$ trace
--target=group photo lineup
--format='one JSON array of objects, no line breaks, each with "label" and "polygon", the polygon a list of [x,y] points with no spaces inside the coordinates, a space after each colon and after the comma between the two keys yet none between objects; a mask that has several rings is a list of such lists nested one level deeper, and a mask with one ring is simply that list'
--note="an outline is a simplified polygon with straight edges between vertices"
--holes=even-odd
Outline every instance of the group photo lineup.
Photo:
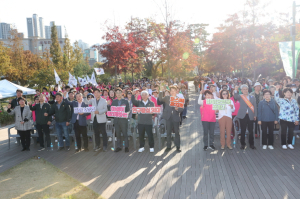
[{"label": "group photo lineup", "polygon": [[76,199],[188,199],[254,199],[262,198],[295,199],[300,198],[300,69],[299,65],[300,43],[300,0],[279,1],[275,0],[241,0],[206,2],[167,0],[157,0],[142,2],[137,0],[106,2],[92,0],[87,3],[55,0],[47,7],[39,0],[18,1],[5,1],[0,8],[0,199],[27,199],[53,198]]}]

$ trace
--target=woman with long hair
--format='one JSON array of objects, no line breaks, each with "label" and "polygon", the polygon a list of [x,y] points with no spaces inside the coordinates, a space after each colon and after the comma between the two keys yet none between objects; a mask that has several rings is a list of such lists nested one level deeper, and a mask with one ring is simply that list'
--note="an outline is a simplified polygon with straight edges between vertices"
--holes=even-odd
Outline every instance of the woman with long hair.
[{"label": "woman with long hair", "polygon": [[[231,104],[230,105],[228,104],[225,105],[225,110],[219,110],[218,119],[219,119],[220,135],[221,150],[224,150],[225,148],[225,130],[226,132],[226,136],[227,136],[226,140],[226,144],[228,148],[228,149],[232,150],[231,143],[231,138],[232,120],[232,112],[236,111],[235,110],[234,104],[232,100],[230,100]],[[230,94],[228,90],[221,90],[220,93],[220,99],[230,99]]]}]

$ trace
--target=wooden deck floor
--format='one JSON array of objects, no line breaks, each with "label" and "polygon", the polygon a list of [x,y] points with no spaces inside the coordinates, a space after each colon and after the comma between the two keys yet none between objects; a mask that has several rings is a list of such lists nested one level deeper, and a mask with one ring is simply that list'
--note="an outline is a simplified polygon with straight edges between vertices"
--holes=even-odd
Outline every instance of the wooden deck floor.
[{"label": "wooden deck floor", "polygon": [[300,149],[299,140],[294,150],[281,150],[278,139],[275,140],[275,150],[262,150],[255,139],[257,150],[252,150],[248,148],[244,151],[237,148],[232,151],[220,151],[219,136],[215,136],[215,145],[218,150],[212,151],[203,151],[202,130],[197,102],[198,95],[193,92],[193,86],[191,83],[191,101],[188,110],[188,117],[181,128],[181,139],[182,153],[176,153],[175,148],[167,154],[164,147],[160,152],[155,146],[155,153],[150,153],[146,142],[146,150],[142,153],[137,153],[131,146],[130,153],[121,152],[117,153],[110,151],[105,153],[101,151],[96,153],[92,151],[74,154],[74,149],[68,152],[59,152],[53,151],[36,152],[37,148],[32,147],[30,152],[20,152],[21,148],[13,143],[11,149],[7,151],[7,129],[0,130],[0,173],[31,157],[38,155],[97,192],[106,198],[118,199],[133,198],[151,199],[166,198],[175,199],[180,198],[205,198],[209,199],[216,198],[253,198],[257,199],[264,198],[300,198],[300,160],[299,155]]}]

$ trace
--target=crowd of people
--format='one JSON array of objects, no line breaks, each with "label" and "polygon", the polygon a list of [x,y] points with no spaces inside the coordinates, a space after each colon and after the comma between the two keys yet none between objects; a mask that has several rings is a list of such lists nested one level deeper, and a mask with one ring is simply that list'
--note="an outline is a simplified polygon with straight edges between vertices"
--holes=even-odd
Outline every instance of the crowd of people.
[{"label": "crowd of people", "polygon": [[[300,83],[298,79],[292,79],[289,77],[285,77],[277,81],[268,77],[255,79],[256,81],[245,78],[222,76],[216,76],[213,75],[205,77],[198,77],[194,79],[195,90],[201,92],[197,102],[200,106],[201,118],[204,134],[203,140],[204,144],[204,150],[211,149],[215,150],[214,141],[214,130],[217,118],[218,119],[220,130],[220,137],[221,149],[224,150],[226,145],[230,150],[232,149],[231,142],[235,134],[235,128],[232,127],[239,124],[233,124],[234,117],[238,117],[241,131],[239,136],[241,145],[240,149],[244,150],[246,146],[245,137],[246,129],[248,129],[249,135],[249,144],[251,149],[256,149],[253,139],[262,136],[263,149],[274,149],[274,129],[280,130],[281,138],[281,143],[282,149],[294,149],[293,142],[295,128],[299,129],[299,108],[300,104],[299,89]],[[232,104],[227,104],[225,110],[213,110],[212,104],[206,104],[206,99],[230,99]]]},{"label": "crowd of people", "polygon": [[[67,85],[60,90],[58,84],[50,92],[45,86],[41,91],[37,89],[33,102],[28,101],[24,98],[22,90],[17,90],[15,99],[11,100],[7,108],[8,113],[15,116],[15,127],[21,139],[22,151],[30,151],[30,140],[31,132],[34,125],[39,137],[39,141],[40,147],[37,151],[51,150],[50,126],[55,120],[55,130],[57,134],[58,144],[58,150],[70,150],[70,139],[69,135],[74,129],[77,147],[75,152],[85,151],[89,151],[87,131],[87,125],[89,121],[93,124],[95,143],[94,151],[99,151],[101,146],[100,134],[102,134],[103,143],[102,148],[103,153],[107,151],[108,139],[106,129],[106,122],[112,119],[117,139],[117,147],[113,150],[116,152],[122,151],[124,146],[124,152],[129,152],[128,132],[128,123],[136,125],[138,130],[140,145],[138,152],[143,152],[145,143],[144,138],[146,132],[148,136],[149,146],[149,152],[154,152],[153,124],[158,120],[154,118],[165,119],[167,128],[167,150],[171,150],[171,133],[175,132],[175,145],[178,152],[180,152],[180,139],[179,130],[183,120],[187,118],[187,106],[189,102],[188,87],[188,82],[183,80],[174,79],[168,80],[149,80],[147,77],[133,82],[128,81],[125,83],[120,82],[116,85],[100,83],[96,85],[89,84],[84,86],[79,85],[71,87]],[[107,116],[107,111],[110,111],[111,106],[123,106],[128,114],[128,118],[111,118]],[[132,107],[160,107],[161,113],[157,114],[132,114]],[[186,99],[183,108],[170,106],[170,96]],[[88,113],[75,113],[73,108],[82,107],[88,107],[90,106],[95,107],[95,111]],[[44,135],[47,145],[46,147],[44,141]],[[82,137],[83,143],[80,142]]]},{"label": "crowd of people", "polygon": [[[64,86],[61,91],[57,85],[50,92],[46,87],[41,91],[37,90],[33,102],[27,102],[22,94],[22,90],[16,90],[17,97],[9,103],[7,113],[15,115],[15,127],[20,135],[23,151],[30,150],[30,133],[34,124],[39,136],[40,151],[45,150],[51,150],[50,146],[51,142],[49,126],[55,121],[55,129],[57,134],[59,150],[70,150],[70,139],[69,135],[74,129],[77,146],[76,152],[89,151],[87,129],[88,122],[93,123],[95,139],[94,151],[99,151],[101,147],[100,133],[103,139],[102,150],[107,152],[108,139],[106,129],[106,122],[112,119],[117,139],[117,146],[113,151],[118,152],[122,150],[129,153],[128,128],[129,123],[136,126],[139,134],[139,147],[138,152],[143,152],[145,148],[145,132],[148,136],[149,151],[154,152],[153,124],[158,120],[165,120],[167,136],[167,151],[172,149],[171,134],[175,134],[174,143],[178,152],[180,152],[180,135],[179,130],[183,120],[187,118],[187,107],[189,103],[189,91],[188,82],[177,78],[168,80],[143,78],[132,82],[128,81],[124,84],[121,80],[118,84],[105,84],[78,86]],[[231,145],[235,135],[235,126],[240,125],[239,137],[242,151],[246,148],[245,134],[247,129],[249,133],[249,147],[255,150],[255,138],[262,136],[263,149],[274,149],[274,130],[280,130],[282,149],[293,149],[294,130],[299,128],[299,107],[300,103],[299,88],[300,84],[299,80],[286,77],[278,81],[268,78],[258,78],[257,80],[231,76],[222,76],[208,75],[195,77],[194,83],[196,92],[200,92],[198,101],[203,129],[204,150],[210,149],[215,150],[214,139],[216,122],[218,121],[220,130],[220,150],[233,149]],[[111,106],[123,106],[129,118],[109,118],[106,112],[111,110]],[[132,114],[132,107],[160,107],[161,113],[157,114]],[[213,105],[207,103],[207,99],[226,99],[231,101],[226,105],[224,110],[214,110]],[[170,106],[171,97],[185,98],[184,108]],[[96,111],[89,113],[74,113],[74,108],[94,106]],[[239,122],[234,124],[234,118],[238,118]],[[44,143],[44,135],[47,144]],[[80,142],[83,137],[83,143]]]}]

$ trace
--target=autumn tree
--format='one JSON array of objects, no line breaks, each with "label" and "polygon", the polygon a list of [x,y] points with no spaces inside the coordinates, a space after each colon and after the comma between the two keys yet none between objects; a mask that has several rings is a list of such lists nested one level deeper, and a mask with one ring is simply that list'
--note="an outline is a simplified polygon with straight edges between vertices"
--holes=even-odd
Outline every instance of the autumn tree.
[{"label": "autumn tree", "polygon": [[3,42],[0,42],[0,74],[3,75],[4,75],[10,72],[8,71],[11,70],[11,62],[9,54],[10,54],[9,52],[9,48],[8,48],[5,46],[4,46]]}]

